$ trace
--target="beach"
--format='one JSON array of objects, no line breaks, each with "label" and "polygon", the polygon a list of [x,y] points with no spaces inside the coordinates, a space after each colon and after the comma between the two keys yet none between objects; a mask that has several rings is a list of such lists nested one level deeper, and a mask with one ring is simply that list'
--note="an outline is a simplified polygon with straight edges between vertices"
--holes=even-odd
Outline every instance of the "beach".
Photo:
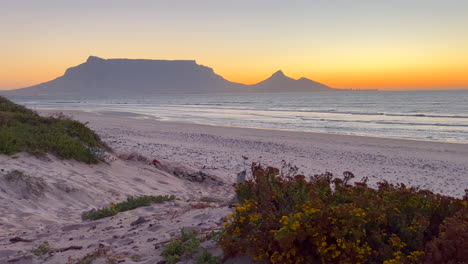
[{"label": "beach", "polygon": [[72,111],[66,113],[83,122],[89,122],[89,126],[93,129],[118,152],[135,152],[157,159],[177,161],[196,168],[202,168],[223,176],[228,181],[234,181],[236,174],[244,169],[244,157],[249,157],[245,163],[247,167],[253,162],[259,162],[268,166],[281,167],[283,160],[297,167],[307,176],[329,172],[339,177],[345,171],[350,171],[355,174],[357,180],[368,177],[370,186],[380,181],[385,180],[391,183],[402,183],[408,186],[418,187],[451,196],[461,197],[468,186],[468,144],[463,144],[414,140],[303,132],[216,126],[161,121],[151,118],[130,118],[110,113],[101,114]]},{"label": "beach", "polygon": [[[1,174],[18,169],[31,176],[13,184],[0,177],[0,186],[10,186],[0,190],[0,208],[3,213],[0,217],[0,262],[13,260],[17,263],[65,263],[69,258],[76,259],[102,248],[108,249],[115,256],[120,256],[129,263],[131,256],[138,254],[141,263],[157,263],[162,260],[160,246],[178,235],[181,228],[194,228],[205,234],[221,229],[223,220],[231,211],[228,205],[234,196],[233,184],[239,172],[249,168],[252,162],[280,168],[286,163],[296,167],[307,177],[327,172],[339,177],[346,171],[350,171],[356,176],[354,182],[367,178],[369,186],[376,187],[378,182],[385,181],[426,189],[449,196],[462,197],[468,187],[468,144],[461,144],[293,131],[214,126],[189,123],[162,121],[150,116],[105,112],[62,111],[66,115],[89,125],[113,150],[107,163],[89,165],[70,160],[62,160],[50,155],[39,157],[24,153],[11,156],[0,155]],[[96,221],[82,221],[83,212],[123,200],[127,197],[141,195],[175,195],[177,200],[140,208]],[[46,241],[56,250],[74,246],[82,249],[61,251],[38,258],[32,256],[31,249]],[[205,247],[215,254],[221,254],[213,243]],[[30,241],[14,243],[10,240],[18,237]],[[127,158],[133,153],[145,158]],[[43,115],[50,115],[53,111],[38,111]],[[152,161],[157,159],[158,167]],[[141,216],[143,220],[135,224]]]}]

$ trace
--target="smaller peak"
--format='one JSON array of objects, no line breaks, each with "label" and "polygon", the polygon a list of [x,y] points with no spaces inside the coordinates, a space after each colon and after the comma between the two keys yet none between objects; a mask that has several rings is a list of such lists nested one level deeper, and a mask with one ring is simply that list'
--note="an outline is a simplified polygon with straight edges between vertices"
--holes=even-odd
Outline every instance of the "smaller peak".
[{"label": "smaller peak", "polygon": [[273,76],[285,76],[283,72],[281,71],[283,70],[279,70],[272,75]]},{"label": "smaller peak", "polygon": [[86,62],[88,63],[93,62],[99,62],[104,61],[106,60],[96,56],[89,56]]}]

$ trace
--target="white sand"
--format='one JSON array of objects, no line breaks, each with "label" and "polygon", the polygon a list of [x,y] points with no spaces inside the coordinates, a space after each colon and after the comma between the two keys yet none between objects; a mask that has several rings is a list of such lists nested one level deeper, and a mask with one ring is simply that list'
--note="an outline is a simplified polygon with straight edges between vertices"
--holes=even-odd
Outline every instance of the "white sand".
[{"label": "white sand", "polygon": [[[0,175],[0,263],[17,258],[22,259],[18,263],[66,263],[69,256],[76,258],[81,257],[97,249],[100,242],[113,249],[110,254],[120,256],[124,259],[136,253],[149,263],[161,260],[160,250],[154,250],[154,244],[166,241],[179,234],[179,230],[184,227],[196,227],[207,232],[220,228],[221,218],[229,213],[229,209],[222,204],[230,199],[232,192],[229,186],[206,182],[204,183],[193,182],[177,177],[144,162],[116,160],[108,164],[88,165],[72,161],[63,161],[51,156],[46,160],[41,160],[27,154],[19,154],[12,157],[0,155],[0,167],[4,170]],[[125,200],[127,196],[152,195],[175,194],[178,200],[117,214],[116,216],[95,221],[81,221],[81,213],[90,209],[108,205],[112,201],[117,202]],[[83,250],[73,250],[55,254],[52,258],[32,258],[31,249],[47,240],[52,248],[62,248],[70,246],[83,246]],[[194,209],[190,205],[197,204],[202,197],[211,197],[220,201],[205,204],[214,208]],[[26,174],[25,180],[7,180],[4,176],[7,171],[20,170]],[[181,171],[195,172],[195,170],[173,163],[166,164]],[[11,244],[9,238],[18,237],[34,241]],[[141,215],[148,221],[138,226],[131,226],[131,222],[135,221]]]},{"label": "white sand", "polygon": [[[78,258],[99,248],[99,244],[110,249],[109,254],[131,263],[130,255],[137,254],[141,257],[141,263],[156,263],[161,260],[161,248],[155,249],[154,244],[166,241],[175,236],[182,227],[194,226],[205,232],[218,228],[222,218],[231,211],[224,204],[233,196],[231,184],[235,179],[236,173],[243,169],[243,155],[249,157],[248,162],[256,161],[275,166],[281,166],[281,160],[291,162],[307,175],[328,171],[337,174],[350,170],[359,178],[368,176],[371,184],[384,179],[394,183],[400,182],[449,195],[460,197],[468,186],[468,145],[418,141],[284,131],[221,127],[158,121],[154,119],[134,119],[123,116],[102,115],[82,112],[67,112],[79,120],[86,122],[118,153],[136,152],[160,161],[166,166],[162,171],[145,162],[116,160],[108,164],[88,165],[72,161],[64,161],[49,156],[49,160],[36,158],[26,154],[19,154],[12,157],[0,155],[0,226],[0,264],[18,257],[17,263],[66,263],[69,257]],[[123,200],[129,195],[155,195],[174,194],[179,198],[175,201],[141,208],[96,221],[81,221],[81,213],[92,208]],[[40,258],[32,256],[30,249],[47,240],[52,248],[63,248],[71,245],[84,247],[80,250],[71,250]],[[170,174],[175,169],[189,173],[200,171],[219,177],[224,184],[209,181],[198,183]],[[16,168],[32,177],[19,181],[7,181],[3,175]],[[220,201],[209,204],[214,208],[195,209],[190,205],[196,203],[203,197],[215,197]],[[34,241],[10,244],[9,239],[17,236]],[[135,227],[131,225],[140,215],[148,221]],[[26,182],[30,182],[37,187],[32,189]]]}]

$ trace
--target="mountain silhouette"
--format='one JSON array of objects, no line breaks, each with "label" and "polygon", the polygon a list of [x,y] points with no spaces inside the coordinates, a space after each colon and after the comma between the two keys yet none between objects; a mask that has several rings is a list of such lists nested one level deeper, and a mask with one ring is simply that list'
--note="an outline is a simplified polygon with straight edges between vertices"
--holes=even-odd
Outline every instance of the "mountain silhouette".
[{"label": "mountain silhouette", "polygon": [[253,91],[260,92],[270,93],[285,92],[299,92],[322,91],[330,91],[331,88],[323,84],[310,80],[306,78],[301,78],[297,80],[286,76],[280,69],[279,71],[275,72],[271,77],[257,84],[253,85]]},{"label": "mountain silhouette", "polygon": [[104,59],[90,55],[86,62],[74,67],[67,69],[64,75],[48,82],[29,87],[8,91],[6,95],[39,96],[81,96],[134,95],[169,94],[229,93],[252,92],[265,93],[331,91],[335,90],[323,84],[304,78],[296,80],[284,75],[282,71],[276,72],[269,78],[257,84],[247,85],[228,81],[214,72],[212,68],[197,64],[195,60],[155,60],[133,59]]}]

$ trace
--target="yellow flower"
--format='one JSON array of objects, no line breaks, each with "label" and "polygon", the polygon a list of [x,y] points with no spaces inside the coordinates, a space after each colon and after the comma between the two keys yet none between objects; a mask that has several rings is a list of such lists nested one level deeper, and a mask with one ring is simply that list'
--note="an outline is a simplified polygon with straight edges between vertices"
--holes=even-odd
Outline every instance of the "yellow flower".
[{"label": "yellow flower", "polygon": [[299,218],[303,217],[302,216],[302,213],[300,212],[297,213],[296,214],[295,212],[294,217]]},{"label": "yellow flower", "polygon": [[238,207],[236,208],[236,212],[237,212],[241,213],[246,211],[245,207]]},{"label": "yellow flower", "polygon": [[417,261],[421,259],[419,258],[425,254],[425,252],[421,251],[412,251],[414,252],[410,252],[412,253],[406,257],[412,262],[410,263],[413,263]]},{"label": "yellow flower", "polygon": [[320,209],[314,208],[306,205],[305,207],[304,205],[303,211],[307,214],[312,214],[316,213],[320,211]]},{"label": "yellow flower", "polygon": [[290,229],[291,227],[291,230],[295,231],[296,230],[300,227],[300,223],[297,221],[296,221],[291,225]]},{"label": "yellow flower", "polygon": [[280,218],[280,223],[284,225],[288,225],[289,221],[289,220],[288,216],[282,216],[281,220]]},{"label": "yellow flower", "polygon": [[250,215],[249,218],[250,221],[254,222],[259,220],[259,215],[257,214],[252,214],[254,215]]},{"label": "yellow flower", "polygon": [[233,235],[240,235],[240,231],[239,227],[236,227],[233,232]]}]

